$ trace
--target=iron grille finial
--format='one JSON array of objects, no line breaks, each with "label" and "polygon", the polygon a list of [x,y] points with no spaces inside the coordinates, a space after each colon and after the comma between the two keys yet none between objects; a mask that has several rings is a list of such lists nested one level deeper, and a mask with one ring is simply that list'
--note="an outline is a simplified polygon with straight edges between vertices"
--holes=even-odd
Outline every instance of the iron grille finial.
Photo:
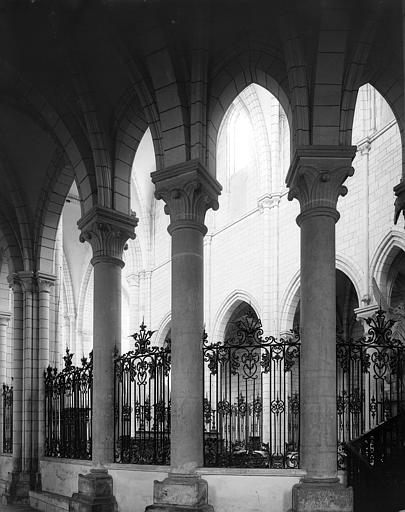
[{"label": "iron grille finial", "polygon": [[135,352],[140,353],[145,353],[150,345],[151,341],[151,338],[155,331],[147,330],[147,326],[145,324],[143,318],[140,328],[139,332],[133,334],[129,336],[135,340]]}]

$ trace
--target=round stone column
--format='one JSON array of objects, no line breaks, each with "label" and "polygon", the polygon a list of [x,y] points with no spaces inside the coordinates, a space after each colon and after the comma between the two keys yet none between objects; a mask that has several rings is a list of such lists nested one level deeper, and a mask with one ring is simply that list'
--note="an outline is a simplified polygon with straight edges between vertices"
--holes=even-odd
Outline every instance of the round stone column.
[{"label": "round stone column", "polygon": [[203,353],[201,347],[203,332],[203,247],[204,226],[193,223],[189,226],[175,223],[168,228],[172,238],[172,308],[171,325],[172,353],[171,392],[171,470],[176,473],[188,473],[203,465],[203,419],[202,410],[203,388]]},{"label": "round stone column", "polygon": [[301,232],[301,319],[300,332],[301,336],[300,431],[300,465],[307,473],[302,482],[293,488],[293,511],[325,510],[348,511],[352,510],[351,492],[338,483],[337,472],[336,378],[336,279],[335,224],[339,217],[336,207],[339,195],[345,195],[347,191],[342,182],[353,173],[351,162],[355,154],[355,147],[310,146],[297,148],[286,182],[290,188],[289,199],[298,198],[302,210],[297,219]]},{"label": "round stone column", "polygon": [[23,293],[20,280],[16,274],[11,274],[8,278],[9,285],[13,292],[13,313],[12,317],[13,327],[13,351],[12,349],[13,367],[13,442],[12,465],[12,471],[9,475],[5,492],[7,501],[12,501],[16,499],[28,498],[29,484],[29,480],[23,478],[21,473],[22,469],[23,427]]},{"label": "round stone column", "polygon": [[301,228],[301,333],[302,340],[301,355],[301,414],[301,466],[307,470],[306,479],[336,479],[337,473],[336,403],[336,281],[335,258],[335,223],[338,218],[337,210],[316,207],[300,215],[297,220]]},{"label": "round stone column", "polygon": [[38,414],[38,454],[40,459],[45,453],[45,441],[46,437],[45,428],[45,384],[44,373],[50,362],[49,353],[49,327],[50,292],[55,283],[55,276],[41,273],[37,273],[37,281],[39,293],[39,316],[38,320],[39,334],[38,369],[38,387],[39,391]]},{"label": "round stone column", "polygon": [[35,286],[34,272],[29,271],[18,272],[23,292],[23,385],[22,438],[23,443],[22,448],[22,470],[31,481],[34,477],[37,471],[37,439],[38,427],[36,422],[38,407],[37,383],[36,361],[37,353],[34,349],[37,341],[34,330],[35,318],[34,302]]},{"label": "round stone column", "polygon": [[[0,312],[0,389],[2,393],[3,387],[2,389],[3,384],[11,384],[8,382],[6,382],[7,376],[7,329],[10,318],[10,313],[6,312]],[[0,442],[3,443],[3,425],[4,421],[3,414],[3,402],[1,403],[0,418]],[[3,446],[1,446],[0,453],[3,449]]]},{"label": "round stone column", "polygon": [[120,351],[121,345],[121,270],[124,265],[122,254],[126,243],[129,238],[135,238],[134,229],[137,223],[137,219],[105,208],[95,207],[77,223],[81,232],[80,241],[89,241],[93,250],[93,257],[91,262],[94,267],[93,340],[93,392],[92,425],[92,459],[95,466],[114,461],[114,366],[113,362],[114,350]]},{"label": "round stone column", "polygon": [[186,510],[212,510],[207,501],[207,483],[196,476],[195,468],[203,465],[203,353],[202,349],[204,302],[204,263],[203,238],[207,230],[204,224],[205,213],[209,208],[218,209],[217,198],[221,189],[219,183],[211,177],[203,166],[197,161],[190,161],[180,165],[152,173],[152,180],[156,188],[155,197],[165,201],[165,212],[170,215],[171,222],[168,229],[172,237],[172,285],[171,346],[172,353],[171,374],[171,467],[169,476],[164,482],[155,482],[154,497],[154,504],[146,508],[161,510],[176,510],[179,505]]}]

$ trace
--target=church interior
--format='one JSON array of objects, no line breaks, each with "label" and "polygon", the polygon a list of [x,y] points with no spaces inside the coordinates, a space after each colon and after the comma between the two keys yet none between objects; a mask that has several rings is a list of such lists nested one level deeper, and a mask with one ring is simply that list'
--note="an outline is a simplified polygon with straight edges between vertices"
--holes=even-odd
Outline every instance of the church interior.
[{"label": "church interior", "polygon": [[25,504],[44,512],[399,512],[405,508],[405,231],[404,138],[405,0],[285,0],[0,0],[0,504]]}]

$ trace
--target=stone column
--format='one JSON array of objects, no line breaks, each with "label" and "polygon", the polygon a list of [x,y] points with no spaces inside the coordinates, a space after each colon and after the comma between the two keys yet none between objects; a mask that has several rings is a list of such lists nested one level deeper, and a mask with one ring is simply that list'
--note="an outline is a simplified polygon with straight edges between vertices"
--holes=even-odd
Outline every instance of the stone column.
[{"label": "stone column", "polygon": [[80,242],[88,241],[91,245],[93,252],[92,264],[94,268],[93,339],[93,403],[92,460],[95,465],[113,462],[114,448],[113,443],[114,421],[114,390],[113,355],[116,347],[120,352],[121,338],[121,270],[124,265],[122,255],[128,238],[135,238],[134,229],[137,223],[137,219],[102,207],[95,207],[77,223],[81,231]]},{"label": "stone column", "polygon": [[37,375],[35,371],[36,365],[34,360],[36,356],[34,334],[34,305],[35,281],[33,272],[29,271],[25,271],[18,274],[21,282],[23,293],[23,391],[23,419],[22,423],[23,429],[22,437],[23,441],[22,460],[22,470],[31,480],[31,485],[34,485],[33,478],[37,470],[35,457],[37,445],[37,426],[35,420],[37,416],[38,397],[36,393],[37,387],[36,379]]},{"label": "stone column", "polygon": [[208,335],[212,335],[213,319],[212,309],[211,304],[212,304],[211,295],[211,287],[212,265],[212,243],[213,235],[209,234],[204,237],[204,311],[205,316],[204,320],[205,324],[205,329]]},{"label": "stone column", "polygon": [[[66,346],[63,339],[63,317],[62,306],[63,284],[63,212],[57,229],[55,248],[55,275],[53,300],[54,317],[53,315],[55,337],[52,341],[51,347],[53,354],[51,357],[59,369]],[[73,349],[71,343],[68,344],[78,361],[80,359]]]},{"label": "stone column", "polygon": [[172,238],[172,312],[171,319],[172,357],[171,380],[171,467],[169,477],[162,482],[155,482],[154,497],[154,504],[148,507],[149,510],[178,510],[179,505],[184,511],[213,510],[207,502],[207,483],[197,476],[196,468],[203,465],[203,359],[202,346],[203,324],[203,238],[207,230],[204,224],[205,213],[209,208],[218,209],[217,198],[221,189],[219,184],[198,161],[194,160],[183,164],[152,173],[152,180],[156,188],[155,197],[165,201],[165,212],[170,215],[170,224],[168,230]]},{"label": "stone column", "polygon": [[13,366],[13,439],[12,470],[9,474],[5,492],[7,502],[11,502],[27,498],[29,489],[29,479],[28,481],[22,477],[22,457],[23,435],[23,329],[23,293],[21,283],[16,273],[8,277],[9,284],[13,292]]},{"label": "stone column", "polygon": [[140,282],[139,273],[127,276],[127,280],[129,287],[129,304],[130,308],[129,331],[129,335],[138,331],[141,320],[139,317],[139,287]]},{"label": "stone column", "polygon": [[122,256],[127,240],[135,237],[134,229],[138,219],[134,216],[129,216],[116,211],[101,207],[94,207],[77,223],[81,231],[80,242],[88,241],[91,245],[93,252],[92,264],[94,268],[93,337],[93,395],[92,418],[92,453],[93,467],[88,475],[79,475],[79,492],[74,494],[70,502],[70,511],[95,511],[112,512],[116,505],[112,489],[112,479],[104,467],[104,463],[114,462],[114,372],[113,357],[115,348],[120,352],[121,344],[121,271],[124,265]]},{"label": "stone column", "polygon": [[[2,385],[11,383],[6,382],[7,376],[7,335],[7,329],[10,318],[10,312],[0,312],[0,386],[1,394],[3,390]],[[0,450],[0,454],[3,450],[3,445],[2,447],[3,439],[3,403],[1,399],[0,408],[0,441],[1,445]]]},{"label": "stone column", "polygon": [[45,388],[44,373],[49,364],[50,360],[49,354],[50,350],[50,341],[49,337],[50,325],[50,292],[55,282],[55,276],[37,272],[37,280],[39,292],[39,340],[38,363],[39,400],[38,407],[38,455],[39,459],[44,456],[45,450],[45,441],[46,437],[45,426]]},{"label": "stone column", "polygon": [[301,338],[302,342],[301,361],[301,389],[300,464],[307,473],[300,484],[293,487],[293,511],[298,512],[306,510],[333,511],[352,511],[351,491],[338,483],[337,471],[336,398],[336,329],[335,224],[339,217],[336,207],[339,195],[344,195],[348,192],[343,182],[354,173],[351,164],[356,147],[310,146],[297,149],[287,177],[287,184],[290,188],[289,199],[297,198],[301,206],[301,212],[297,219],[301,232]]}]

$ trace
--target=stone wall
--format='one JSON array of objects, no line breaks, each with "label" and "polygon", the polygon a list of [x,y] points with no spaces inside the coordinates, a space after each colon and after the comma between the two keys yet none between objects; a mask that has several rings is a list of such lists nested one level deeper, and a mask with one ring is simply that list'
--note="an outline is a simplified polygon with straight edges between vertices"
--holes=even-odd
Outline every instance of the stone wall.
[{"label": "stone wall", "polygon": [[[298,482],[304,472],[297,470],[258,470],[230,469],[205,469],[198,470],[202,477],[209,482],[209,503],[213,505],[215,510],[223,512],[242,512],[248,510],[259,512],[267,512],[270,503],[272,512],[286,512],[291,506],[291,487]],[[163,480],[167,475],[167,467],[161,466],[154,467],[150,466],[108,464],[107,467],[113,479],[114,493],[117,500],[119,512],[131,512],[144,510],[146,506],[153,502],[153,480]],[[31,493],[31,504],[40,509],[47,501],[53,503],[57,497],[59,502],[67,503],[68,499],[77,489],[77,478],[79,473],[86,474],[90,469],[90,462],[80,461],[56,460],[47,458],[41,461],[41,469],[43,485],[43,493]]]}]

